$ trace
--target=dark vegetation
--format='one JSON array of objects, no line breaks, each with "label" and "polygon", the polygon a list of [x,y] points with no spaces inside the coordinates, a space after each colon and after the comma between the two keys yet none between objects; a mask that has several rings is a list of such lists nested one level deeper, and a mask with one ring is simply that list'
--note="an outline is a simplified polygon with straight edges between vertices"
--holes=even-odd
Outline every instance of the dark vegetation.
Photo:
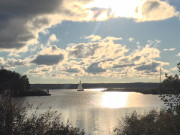
[{"label": "dark vegetation", "polygon": [[48,111],[40,115],[35,112],[28,115],[27,112],[28,107],[32,107],[28,104],[27,107],[23,107],[19,105],[13,104],[10,101],[7,97],[3,97],[0,101],[0,135],[85,135],[84,131],[79,129],[80,128],[73,127],[68,123],[65,124],[61,122],[61,120],[60,113],[58,116],[57,112]]},{"label": "dark vegetation", "polygon": [[161,110],[160,112],[153,110],[143,115],[139,115],[135,112],[129,116],[126,116],[123,121],[119,123],[119,127],[118,125],[114,130],[114,135],[180,135],[180,123],[179,125],[180,119],[180,114],[178,113],[176,114],[172,112],[168,112],[165,110]]},{"label": "dark vegetation", "polygon": [[10,71],[2,68],[0,71],[0,91],[1,93],[7,90],[9,90],[13,96],[15,96],[19,95],[23,92],[30,89],[30,86],[29,81],[26,75],[21,76],[20,74],[14,71]]},{"label": "dark vegetation", "polygon": [[[177,74],[173,76],[171,75],[165,74],[166,78],[162,83],[161,87],[160,88],[162,93],[170,94],[174,93],[172,94],[179,94],[180,92],[180,79],[178,74],[177,76]],[[177,66],[179,72],[180,74],[180,62]]]},{"label": "dark vegetation", "polygon": [[25,75],[23,75],[23,76],[18,73],[14,71],[7,70],[2,68],[0,71],[0,93],[3,94],[7,94],[7,93],[11,95],[12,96],[44,96],[51,95],[46,92],[47,91],[31,89],[28,77]]}]

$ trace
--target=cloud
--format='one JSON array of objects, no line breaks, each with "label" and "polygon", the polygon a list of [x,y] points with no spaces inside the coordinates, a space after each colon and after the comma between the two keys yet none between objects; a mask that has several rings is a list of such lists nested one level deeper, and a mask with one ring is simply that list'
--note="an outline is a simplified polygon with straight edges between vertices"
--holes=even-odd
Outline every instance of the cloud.
[{"label": "cloud", "polygon": [[95,1],[87,5],[89,6],[87,7],[91,8],[94,14],[94,20],[106,20],[110,18],[115,18],[120,17],[133,19],[137,22],[154,21],[156,21],[168,19],[173,17],[177,17],[179,16],[179,12],[176,11],[174,6],[170,5],[171,4],[167,2],[169,1],[161,0],[130,0],[122,1],[112,0],[108,0],[105,2],[102,0],[93,0]]},{"label": "cloud", "polygon": [[180,53],[178,53],[177,56],[180,56]]},{"label": "cloud", "polygon": [[127,40],[130,42],[133,42],[134,40],[135,39],[131,37]]},{"label": "cloud", "polygon": [[152,72],[158,72],[158,69],[157,69],[160,65],[160,63],[153,62],[151,63],[146,65],[142,65],[135,68],[137,71],[141,71]]},{"label": "cloud", "polygon": [[65,57],[61,54],[62,55],[38,55],[33,61],[32,59],[32,63],[35,63],[37,65],[53,65],[57,64],[63,60],[64,58]]},{"label": "cloud", "polygon": [[167,51],[174,51],[176,49],[174,48],[170,48],[168,49],[166,48],[162,50]]},{"label": "cloud", "polygon": [[[64,49],[60,49],[58,46],[54,45],[46,46],[42,46],[40,52],[36,54],[34,58],[30,60],[33,63],[40,67],[31,70],[27,73],[37,76],[38,72],[46,77],[59,78],[63,78],[61,77],[68,78],[70,75],[72,78],[89,76],[94,77],[107,77],[119,79],[123,77],[135,77],[144,78],[142,77],[151,78],[156,78],[159,74],[158,69],[161,63],[161,66],[168,65],[168,63],[163,62],[159,61],[160,55],[160,51],[157,47],[160,42],[158,41],[147,41],[147,44],[133,49],[128,49],[127,45],[123,45],[114,41],[119,40],[121,41],[121,38],[113,37],[104,37],[106,38],[99,37],[99,39],[92,42],[75,44],[72,43],[68,45],[68,47]],[[48,73],[43,72],[46,67],[51,67],[53,71],[46,72]],[[92,37],[98,37],[96,34]],[[162,70],[165,71],[165,69]]]},{"label": "cloud", "polygon": [[89,2],[91,1],[80,0],[82,1],[76,0],[51,0],[49,3],[49,0],[31,0],[31,2],[27,0],[20,0],[16,1],[7,0],[3,1],[0,1],[0,14],[1,12],[0,19],[0,48],[13,49],[18,49],[26,45],[38,43],[37,42],[39,32],[43,33],[47,31],[46,29],[51,27],[59,23],[60,23],[64,20],[81,21],[88,21],[92,19],[92,15],[90,13],[90,9],[84,9],[83,6]]},{"label": "cloud", "polygon": [[[9,0],[5,1],[0,1],[0,10],[1,14],[0,23],[0,48],[20,48],[27,44],[34,43],[38,42],[36,41],[38,37],[38,32],[39,32],[46,28],[50,26],[50,22],[49,18],[45,16],[53,13],[57,11],[59,7],[56,5],[61,5],[62,1],[55,0],[51,0],[50,4],[48,0],[43,1],[41,0],[32,0],[30,3],[28,0],[24,0],[14,1]],[[42,5],[43,2],[43,7]]]},{"label": "cloud", "polygon": [[84,62],[86,66],[92,63],[99,62],[103,62],[101,61],[106,60],[113,59],[120,56],[124,56],[125,53],[129,51],[128,50],[125,45],[117,44],[113,43],[115,42],[113,41],[120,40],[123,38],[111,37],[107,37],[92,43],[91,42],[89,43],[71,44],[67,49],[66,47],[66,51],[68,54],[69,59],[73,59],[77,58],[79,59],[83,59],[83,64]]},{"label": "cloud", "polygon": [[41,66],[39,67],[34,68],[36,69],[31,69],[27,71],[27,74],[30,75],[37,76],[37,78],[40,74],[42,78],[43,76],[44,78],[53,72],[53,68],[49,66]]},{"label": "cloud", "polygon": [[47,45],[49,45],[53,42],[57,42],[58,40],[58,39],[55,34],[54,34],[50,35],[50,36],[47,42]]},{"label": "cloud", "polygon": [[144,0],[146,1],[142,1],[142,3],[138,6],[136,11],[137,17],[136,21],[138,22],[151,21],[156,21],[163,20],[177,16],[178,16],[179,13],[176,11],[174,7],[170,5],[167,1],[155,0]]},{"label": "cloud", "polygon": [[9,67],[22,66],[28,64],[25,62],[28,62],[24,60],[11,58],[12,59],[7,59],[6,66],[7,64],[7,68],[9,65]]},{"label": "cloud", "polygon": [[86,37],[84,38],[87,39],[91,39],[92,42],[95,41],[101,40],[103,38],[97,35],[91,35]]},{"label": "cloud", "polygon": [[70,69],[66,69],[65,72],[72,73],[78,73],[80,71],[76,68],[68,68]]},{"label": "cloud", "polygon": [[0,57],[0,66],[3,67],[4,67],[5,63],[4,58],[2,57]]},{"label": "cloud", "polygon": [[38,55],[58,55],[62,54],[65,55],[65,50],[60,48],[55,45],[45,46],[44,47],[42,44],[41,49],[38,53]]},{"label": "cloud", "polygon": [[169,69],[173,71],[178,71],[178,68],[176,67]]},{"label": "cloud", "polygon": [[141,48],[142,49],[136,49],[131,55],[132,60],[137,64],[139,63],[148,62],[152,60],[160,57],[160,52],[157,48],[150,46],[152,45],[147,44],[146,46]]},{"label": "cloud", "polygon": [[[162,62],[157,60],[160,56],[160,50],[156,48],[160,42],[160,41],[157,40],[153,41],[147,41],[147,43],[144,47],[142,46],[137,47],[135,50],[127,49],[127,46],[125,45],[115,43],[114,41],[119,40],[122,38],[110,37],[105,37],[107,38],[102,38],[99,40],[95,41],[92,43],[83,43],[70,45],[66,50],[67,54],[69,51],[69,56],[68,60],[69,66],[73,66],[76,65],[76,68],[80,71],[75,75],[82,76],[86,75],[97,76],[112,77],[117,78],[126,76],[127,77],[133,77],[137,76],[142,77],[148,76],[150,79],[150,77],[158,75],[158,70],[159,64],[163,65],[167,65],[169,63]],[[77,61],[77,63],[70,64],[71,61]],[[79,58],[77,59],[71,59],[72,57],[75,58]]]},{"label": "cloud", "polygon": [[120,65],[122,64],[116,65],[114,65],[113,68],[118,68],[131,67],[136,65],[132,63],[133,64],[124,64]]},{"label": "cloud", "polygon": [[7,58],[7,60],[3,59],[5,58],[0,57],[0,66],[3,67],[9,68],[13,68],[21,66],[29,66],[29,63],[30,59],[29,58],[23,59],[17,59],[11,58]]},{"label": "cloud", "polygon": [[93,63],[90,65],[89,66],[86,70],[86,72],[93,74],[98,74],[106,71],[106,70],[98,66],[98,63]]},{"label": "cloud", "polygon": [[120,55],[110,60],[109,58],[108,60],[106,59],[98,65],[104,69],[109,71],[109,76],[118,77],[124,77],[122,76],[130,77],[134,77],[136,76],[143,77],[147,76],[148,77],[156,76],[158,73],[156,69],[157,69],[158,65],[156,65],[157,62],[157,64],[161,63],[161,65],[166,65],[169,63],[162,62],[155,59],[158,59],[160,56],[160,52],[157,48],[153,47],[153,43],[155,47],[158,44],[155,42],[151,42],[151,45],[148,44],[143,47],[139,47],[133,51],[132,50],[128,50],[128,53],[123,55]]},{"label": "cloud", "polygon": [[80,43],[81,44],[73,45],[71,48],[67,48],[67,49],[69,53],[69,57],[82,58],[86,58],[90,56],[93,56],[95,52],[95,51],[97,48],[98,47],[96,43],[95,44],[93,43],[86,44]]}]

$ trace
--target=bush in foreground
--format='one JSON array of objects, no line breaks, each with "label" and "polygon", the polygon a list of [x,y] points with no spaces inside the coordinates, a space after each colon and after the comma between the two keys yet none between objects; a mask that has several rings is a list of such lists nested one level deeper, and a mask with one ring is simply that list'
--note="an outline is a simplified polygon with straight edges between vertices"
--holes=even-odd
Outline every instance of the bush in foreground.
[{"label": "bush in foreground", "polygon": [[78,128],[70,126],[67,122],[67,124],[62,123],[60,117],[60,115],[57,115],[56,112],[48,111],[43,114],[39,115],[38,115],[35,113],[33,113],[29,116],[28,116],[26,111],[27,109],[23,107],[20,107],[14,104],[13,105],[11,104],[10,103],[8,99],[0,99],[0,134],[3,135],[83,135],[85,134],[83,130],[81,130]]},{"label": "bush in foreground", "polygon": [[176,114],[162,110],[159,112],[153,110],[143,115],[139,115],[135,112],[129,116],[126,116],[123,121],[123,123],[119,123],[119,127],[118,125],[114,130],[114,135],[180,135],[180,123],[179,125],[180,119],[180,114]]}]

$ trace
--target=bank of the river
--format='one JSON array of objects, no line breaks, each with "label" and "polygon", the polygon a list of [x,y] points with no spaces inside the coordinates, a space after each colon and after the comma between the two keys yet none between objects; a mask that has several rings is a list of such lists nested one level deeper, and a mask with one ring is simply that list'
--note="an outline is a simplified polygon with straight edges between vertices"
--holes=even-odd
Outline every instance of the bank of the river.
[{"label": "bank of the river", "polygon": [[24,96],[48,96],[52,95],[48,93],[47,90],[26,90],[28,91],[24,91],[19,94],[19,96],[23,97]]},{"label": "bank of the river", "polygon": [[115,91],[118,92],[116,91],[123,92],[136,92],[144,94],[161,94],[158,89],[146,88],[109,88],[104,91]]}]

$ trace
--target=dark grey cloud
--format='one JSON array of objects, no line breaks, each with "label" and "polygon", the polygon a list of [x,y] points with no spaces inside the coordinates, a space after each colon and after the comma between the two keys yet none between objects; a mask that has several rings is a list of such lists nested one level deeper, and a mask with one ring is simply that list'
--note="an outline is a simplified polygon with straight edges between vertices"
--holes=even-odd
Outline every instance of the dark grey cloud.
[{"label": "dark grey cloud", "polygon": [[95,52],[96,48],[97,50],[98,45],[92,45],[94,46],[89,45],[91,46],[87,46],[83,44],[78,44],[80,45],[77,45],[73,48],[72,49],[69,53],[69,56],[72,56],[76,58],[86,58],[90,56],[93,56]]},{"label": "dark grey cloud", "polygon": [[[36,38],[34,32],[39,30],[45,26],[49,25],[50,21],[45,17],[39,17],[39,16],[47,14],[51,14],[56,12],[60,10],[60,6],[63,1],[64,0],[50,0],[52,1],[46,0],[1,0],[0,3],[0,48],[19,48],[24,46],[29,41]],[[26,25],[30,22],[31,26]]]},{"label": "dark grey cloud", "polygon": [[158,72],[157,67],[159,67],[160,63],[153,62],[152,64],[142,65],[135,68],[137,71],[141,71],[152,72]]},{"label": "dark grey cloud", "polygon": [[148,8],[144,8],[146,9],[142,11],[146,13],[158,8],[160,5],[161,4],[157,1],[147,1],[144,3],[144,7],[145,6]]},{"label": "dark grey cloud", "polygon": [[139,61],[140,60],[142,56],[137,56],[133,58],[132,57],[132,61]]},{"label": "dark grey cloud", "polygon": [[53,12],[57,10],[56,8],[60,3],[61,5],[62,0],[50,0],[52,1],[46,0],[2,0],[0,3],[0,11],[1,13],[5,13],[10,15],[19,16],[25,16],[30,15],[45,14],[51,12]]},{"label": "dark grey cloud", "polygon": [[64,59],[64,57],[61,53],[60,55],[39,55],[31,62],[36,64],[39,65],[53,65],[57,64]]},{"label": "dark grey cloud", "polygon": [[53,45],[51,46],[53,51],[58,50],[58,47],[55,45]]},{"label": "dark grey cloud", "polygon": [[92,63],[86,70],[86,72],[93,74],[98,74],[99,73],[106,72],[106,70],[98,66],[98,63]]}]

